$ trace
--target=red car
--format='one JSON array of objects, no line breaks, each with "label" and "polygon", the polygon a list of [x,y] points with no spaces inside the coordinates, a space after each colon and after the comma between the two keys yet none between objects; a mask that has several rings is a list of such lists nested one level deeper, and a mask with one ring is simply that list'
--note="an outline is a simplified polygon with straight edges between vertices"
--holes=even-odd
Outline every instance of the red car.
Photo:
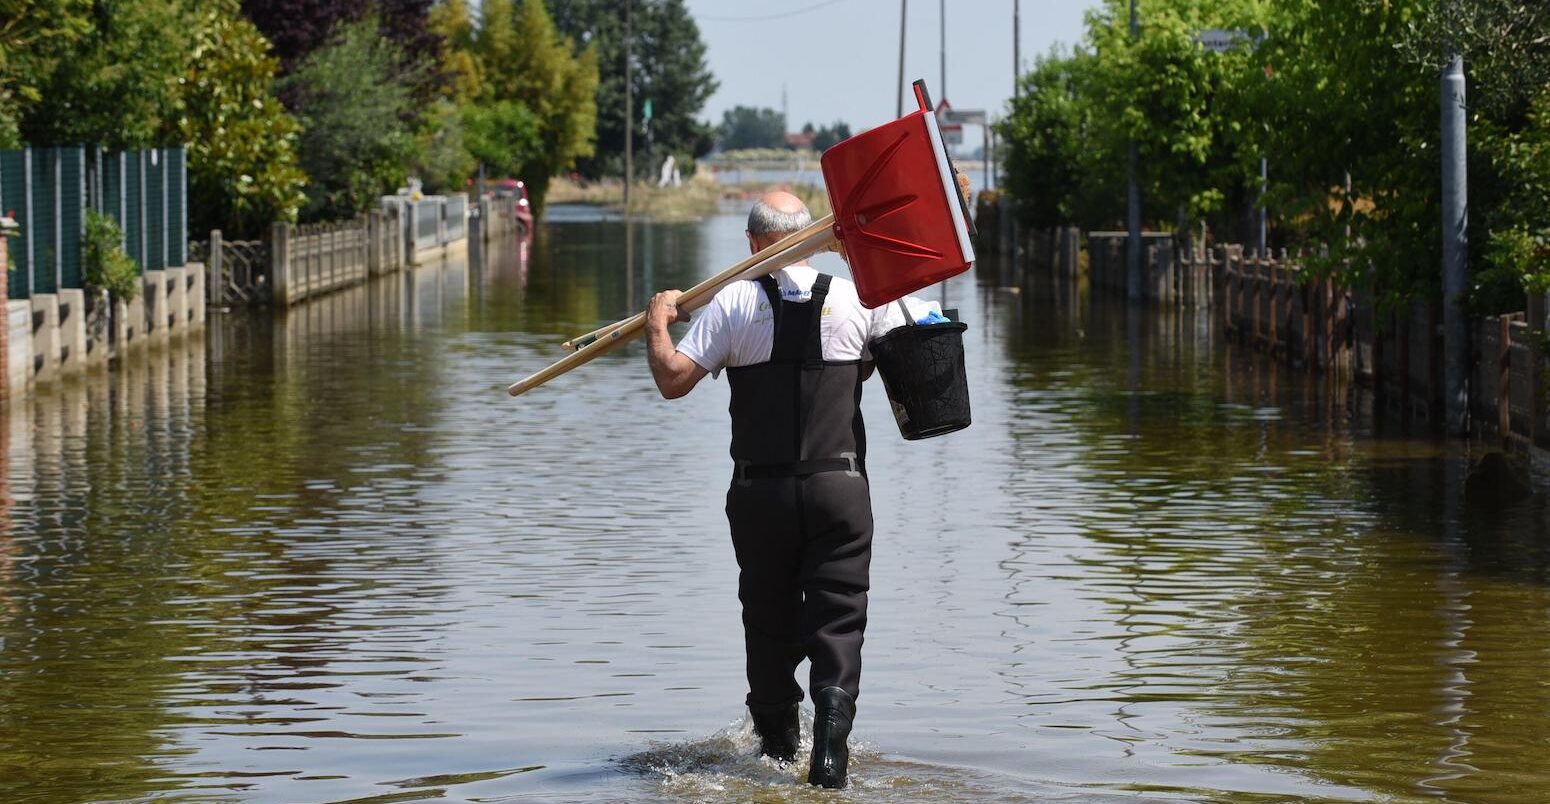
[{"label": "red car", "polygon": [[515,214],[519,224],[523,227],[524,235],[531,234],[534,230],[534,220],[527,190],[524,182],[513,179],[500,179],[493,182],[493,192],[496,197],[514,196],[516,200],[516,209]]}]

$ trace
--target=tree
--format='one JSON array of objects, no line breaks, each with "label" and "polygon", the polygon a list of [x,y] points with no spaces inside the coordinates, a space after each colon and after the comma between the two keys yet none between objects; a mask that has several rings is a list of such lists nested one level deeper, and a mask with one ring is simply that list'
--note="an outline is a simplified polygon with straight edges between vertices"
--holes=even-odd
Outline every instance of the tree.
[{"label": "tree", "polygon": [[998,125],[997,135],[1005,144],[1007,190],[1018,200],[1022,221],[1034,227],[1051,227],[1073,222],[1100,227],[1115,213],[1113,204],[1104,202],[1124,193],[1113,154],[1090,147],[1096,107],[1089,99],[1091,57],[1054,51],[1037,59],[1032,70],[1020,78],[1020,93],[1012,103],[1010,114]]},{"label": "tree", "polygon": [[1518,311],[1522,306],[1522,293],[1550,291],[1550,7],[1521,0],[1473,0],[1467,3],[1442,1],[1423,8],[1400,38],[1400,48],[1421,75],[1433,75],[1456,54],[1464,57],[1469,81],[1470,120],[1470,238],[1479,245],[1472,250],[1474,308],[1485,313]]},{"label": "tree", "polygon": [[176,118],[176,110],[191,47],[191,15],[180,0],[136,0],[132,2],[98,2],[94,7],[91,28],[78,37],[56,37],[61,48],[34,63],[52,63],[55,67],[31,89],[43,102],[29,104],[20,122],[21,137],[35,146],[89,143],[118,148],[142,148],[160,144],[158,134],[169,129]]},{"label": "tree", "polygon": [[520,172],[528,187],[533,205],[541,210],[551,176],[574,165],[577,159],[593,154],[596,130],[598,70],[592,46],[577,51],[574,41],[558,32],[543,0],[526,0],[515,10],[511,0],[483,0],[481,29],[475,43],[483,77],[480,104],[487,105],[502,101],[520,102],[538,119],[540,148]]},{"label": "tree", "polygon": [[499,101],[488,105],[470,105],[463,108],[462,117],[467,151],[479,162],[483,163],[491,175],[499,177],[522,176],[524,168],[539,161],[542,148],[539,120],[524,104],[514,101]]},{"label": "tree", "polygon": [[305,56],[330,43],[338,29],[370,17],[378,23],[380,32],[395,44],[405,67],[410,68],[416,98],[427,104],[439,94],[438,71],[430,68],[440,57],[441,40],[430,24],[433,0],[241,0],[243,13],[269,38],[281,60],[284,74],[291,74]]},{"label": "tree", "polygon": [[[1350,283],[1375,284],[1391,302],[1440,289],[1441,236],[1440,231],[1439,87],[1436,73],[1412,68],[1392,42],[1429,0],[1401,0],[1332,4],[1309,0],[1288,0],[1278,5],[1273,34],[1257,53],[1266,68],[1263,79],[1243,83],[1241,104],[1259,125],[1249,132],[1271,159],[1271,202],[1288,237],[1316,251],[1328,245],[1329,259],[1309,259],[1310,266]],[[1328,48],[1330,42],[1352,43],[1352,47]],[[1351,178],[1351,193],[1343,190],[1347,173]]]},{"label": "tree", "polygon": [[1175,0],[1147,5],[1140,39],[1132,39],[1128,25],[1129,4],[1123,0],[1109,0],[1088,18],[1088,41],[1098,55],[1082,86],[1104,110],[1091,119],[1090,137],[1123,163],[1129,140],[1135,140],[1142,159],[1142,189],[1148,213],[1156,219],[1182,224],[1209,218],[1226,226],[1225,213],[1242,203],[1258,165],[1258,152],[1241,136],[1242,122],[1232,111],[1240,82],[1253,80],[1256,57],[1249,40],[1223,53],[1208,51],[1195,41],[1196,32],[1209,27],[1261,32],[1266,26],[1264,5],[1256,0]]},{"label": "tree", "polygon": [[[636,149],[646,148],[646,130],[641,116],[644,100],[652,100],[653,116],[650,122],[650,140],[657,152],[698,157],[709,151],[714,139],[711,128],[697,119],[701,109],[719,85],[707,65],[706,48],[696,23],[681,0],[572,0],[555,6],[555,21],[559,30],[579,41],[589,41],[595,49],[600,75],[596,96],[597,110],[596,155],[579,161],[580,172],[592,177],[621,174],[624,148],[624,38],[625,2],[632,3],[632,75],[635,93],[634,141]],[[639,160],[649,170],[653,160]]]},{"label": "tree", "polygon": [[[431,25],[431,11],[435,0],[375,0],[375,9],[380,16],[381,32],[398,45],[407,63],[418,65],[432,65],[439,59],[441,51],[441,39]],[[422,80],[420,90],[433,89],[430,79],[436,78],[436,71],[425,69],[420,72]],[[425,96],[433,95],[434,90]]]},{"label": "tree", "polygon": [[1508,132],[1496,126],[1488,127],[1481,140],[1491,146],[1493,173],[1504,178],[1502,203],[1488,206],[1484,224],[1489,231],[1485,250],[1486,266],[1477,279],[1477,286],[1491,293],[1493,297],[1481,300],[1480,306],[1491,312],[1516,310],[1521,303],[1521,291],[1550,292],[1550,88],[1545,88],[1532,101],[1525,124],[1520,130]]},{"label": "tree", "polygon": [[1422,5],[1399,36],[1399,48],[1411,62],[1424,68],[1439,70],[1456,55],[1463,56],[1469,69],[1473,103],[1490,107],[1495,111],[1519,115],[1520,122],[1536,95],[1550,82],[1550,5],[1524,0],[1435,0]]},{"label": "tree", "polygon": [[220,227],[230,238],[260,237],[272,221],[294,220],[304,199],[305,177],[298,166],[295,147],[300,126],[273,95],[279,65],[262,34],[250,23],[233,13],[211,9],[200,14],[176,128],[179,141],[188,144],[190,232],[204,232]]},{"label": "tree", "polygon": [[468,7],[467,0],[445,0],[431,8],[427,27],[438,37],[441,56],[441,70],[440,95],[457,104],[463,104],[478,98],[481,93],[480,65],[474,50],[477,29]]},{"label": "tree", "polygon": [[785,148],[786,122],[784,116],[775,109],[746,107],[739,105],[724,112],[719,132],[719,145],[722,150],[735,150],[753,148]]},{"label": "tree", "polygon": [[437,100],[422,118],[415,144],[415,155],[411,164],[412,171],[422,182],[425,188],[433,192],[463,192],[477,165],[468,147],[468,132],[460,109],[449,100]]},{"label": "tree", "polygon": [[304,125],[297,152],[310,180],[305,216],[315,218],[352,216],[371,205],[376,197],[404,183],[415,144],[410,127],[414,74],[404,67],[402,52],[390,41],[380,35],[376,21],[368,18],[342,27],[333,41],[301,59],[294,73],[283,80],[282,87],[294,100],[294,110]]},{"label": "tree", "polygon": [[370,0],[241,0],[242,13],[253,22],[271,43],[287,74],[293,71],[303,57],[328,44],[338,28],[363,19],[370,5]]},{"label": "tree", "polygon": [[847,123],[841,121],[837,121],[831,125],[815,129],[811,132],[814,136],[813,147],[819,151],[823,151],[852,136],[851,130]]},{"label": "tree", "polygon": [[21,145],[20,120],[32,107],[43,100],[43,85],[57,67],[62,56],[91,31],[90,0],[0,0],[0,59],[0,148],[15,148]]}]

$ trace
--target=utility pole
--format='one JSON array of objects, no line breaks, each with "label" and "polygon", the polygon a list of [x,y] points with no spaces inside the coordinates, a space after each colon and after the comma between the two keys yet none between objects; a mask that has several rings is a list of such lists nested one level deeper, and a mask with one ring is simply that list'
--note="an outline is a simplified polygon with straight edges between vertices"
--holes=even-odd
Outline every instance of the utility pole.
[{"label": "utility pole", "polygon": [[940,22],[940,61],[941,83],[938,91],[941,98],[947,98],[946,63],[946,51],[945,28],[946,23],[945,0],[940,0],[939,10]]},{"label": "utility pole", "polygon": [[1014,0],[1013,31],[1013,52],[1014,68],[1013,72],[1014,86],[1014,98],[1020,97],[1020,72],[1021,68],[1020,53],[1020,0]]},{"label": "utility pole", "polygon": [[896,109],[896,118],[903,116],[905,77],[905,41],[907,13],[907,0],[901,0],[900,44],[899,49],[898,91]]},{"label": "utility pole", "polygon": [[628,220],[630,214],[631,185],[633,181],[633,98],[632,75],[632,0],[624,0],[626,13],[624,43],[625,135],[624,178],[624,188],[623,192],[624,214]]},{"label": "utility pole", "polygon": [[[1127,242],[1127,298],[1133,302],[1141,298],[1142,286],[1141,220],[1142,216],[1141,199],[1138,176],[1139,170],[1139,155],[1137,143],[1133,137],[1129,140],[1128,155],[1128,174],[1129,178],[1127,212],[1128,233]],[[1132,41],[1139,39],[1140,29],[1137,5],[1137,0],[1130,0],[1130,32]]]},{"label": "utility pole", "polygon": [[[1441,113],[1443,244],[1445,410],[1447,433],[1453,436],[1462,436],[1468,432],[1469,389],[1467,383],[1471,357],[1466,312],[1464,308],[1468,272],[1466,82],[1462,55],[1455,55],[1443,71],[1441,78]],[[1529,321],[1532,330],[1544,326],[1544,321]]]},{"label": "utility pole", "polygon": [[994,159],[994,132],[988,114],[982,128],[983,140],[984,182],[983,189],[991,189],[992,173],[992,167]]}]

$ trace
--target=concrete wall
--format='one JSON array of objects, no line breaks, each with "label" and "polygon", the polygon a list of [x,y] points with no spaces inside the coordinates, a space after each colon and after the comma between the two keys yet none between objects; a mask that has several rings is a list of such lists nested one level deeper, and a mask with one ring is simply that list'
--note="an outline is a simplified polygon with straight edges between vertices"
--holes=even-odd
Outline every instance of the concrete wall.
[{"label": "concrete wall", "polygon": [[12,397],[24,395],[31,382],[49,382],[60,376],[101,366],[143,346],[203,331],[206,321],[204,265],[195,263],[143,274],[141,294],[132,302],[113,301],[110,307],[105,293],[66,288],[55,294],[37,294],[29,299],[7,302],[5,385]]},{"label": "concrete wall", "polygon": [[32,373],[32,309],[29,300],[12,300],[6,302],[5,325],[7,329],[7,375],[5,379],[9,395],[13,398],[24,394]]},{"label": "concrete wall", "polygon": [[308,299],[366,282],[368,278],[460,255],[467,249],[469,204],[465,195],[430,196],[413,203],[399,196],[382,198],[383,208],[351,221],[301,225],[280,222],[272,225],[270,236],[270,279],[274,305],[284,308]]}]

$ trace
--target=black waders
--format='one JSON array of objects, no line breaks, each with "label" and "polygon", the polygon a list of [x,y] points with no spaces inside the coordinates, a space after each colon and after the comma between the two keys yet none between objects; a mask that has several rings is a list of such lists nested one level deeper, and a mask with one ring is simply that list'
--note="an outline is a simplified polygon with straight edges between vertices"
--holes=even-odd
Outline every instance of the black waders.
[{"label": "black waders", "polygon": [[784,762],[794,761],[800,742],[800,719],[798,705],[794,703],[787,705],[780,705],[772,707],[749,706],[755,732],[760,736],[762,754]]},{"label": "black waders", "polygon": [[854,699],[839,687],[828,687],[814,693],[815,712],[812,755],[808,783],[826,788],[842,788],[846,786],[849,754],[847,740],[851,730],[856,708]]},{"label": "black waders", "polygon": [[[759,280],[774,314],[774,344],[769,362],[728,369],[731,390],[732,456],[737,466],[727,499],[727,514],[740,570],[739,595],[743,610],[749,691],[747,702],[765,747],[783,747],[783,737],[767,733],[761,726],[762,713],[776,713],[801,701],[803,693],[793,676],[802,658],[809,658],[815,705],[822,705],[817,692],[839,692],[849,704],[833,711],[844,713],[844,728],[824,727],[839,739],[838,752],[829,744],[822,756],[826,768],[819,783],[845,778],[845,746],[859,686],[873,525],[865,465],[865,435],[859,406],[862,386],[861,361],[823,361],[819,325],[831,278],[820,274],[806,303],[784,302],[773,276]],[[820,751],[815,739],[815,768]]]}]

